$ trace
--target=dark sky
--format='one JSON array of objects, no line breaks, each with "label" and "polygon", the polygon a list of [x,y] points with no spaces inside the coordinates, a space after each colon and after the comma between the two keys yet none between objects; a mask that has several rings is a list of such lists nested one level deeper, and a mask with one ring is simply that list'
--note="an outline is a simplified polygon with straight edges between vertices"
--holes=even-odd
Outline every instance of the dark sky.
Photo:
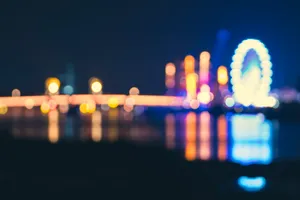
[{"label": "dark sky", "polygon": [[16,87],[21,89],[25,93],[43,93],[45,77],[54,76],[64,72],[66,63],[71,62],[76,66],[78,93],[87,92],[89,77],[96,76],[104,81],[104,92],[115,93],[126,93],[131,86],[138,86],[143,94],[159,94],[164,92],[164,67],[167,62],[183,59],[186,54],[191,54],[198,57],[199,53],[204,50],[212,52],[216,42],[216,35],[219,29],[226,29],[232,34],[222,57],[222,64],[229,66],[234,50],[243,39],[250,38],[260,39],[269,49],[274,67],[274,87],[280,87],[286,84],[293,85],[300,71],[298,60],[299,56],[300,14],[298,1],[255,1],[224,1],[211,0],[203,1],[182,1],[178,0],[162,1],[127,1],[123,0],[111,1],[90,1],[62,1],[58,4],[53,1],[10,1],[0,5],[0,21],[1,25],[0,40],[0,63],[1,67],[0,92],[9,95],[11,90]]}]

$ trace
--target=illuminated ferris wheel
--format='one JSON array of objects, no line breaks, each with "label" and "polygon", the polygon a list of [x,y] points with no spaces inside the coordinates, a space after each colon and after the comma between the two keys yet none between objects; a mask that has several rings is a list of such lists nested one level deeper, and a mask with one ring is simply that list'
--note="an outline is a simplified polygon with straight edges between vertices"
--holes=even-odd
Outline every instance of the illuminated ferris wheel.
[{"label": "illuminated ferris wheel", "polygon": [[230,76],[231,74],[231,81],[234,101],[245,106],[266,107],[271,106],[274,102],[274,97],[269,96],[271,83],[272,83],[272,67],[271,58],[269,54],[268,50],[262,42],[258,40],[254,39],[246,39],[239,44],[232,59]]}]

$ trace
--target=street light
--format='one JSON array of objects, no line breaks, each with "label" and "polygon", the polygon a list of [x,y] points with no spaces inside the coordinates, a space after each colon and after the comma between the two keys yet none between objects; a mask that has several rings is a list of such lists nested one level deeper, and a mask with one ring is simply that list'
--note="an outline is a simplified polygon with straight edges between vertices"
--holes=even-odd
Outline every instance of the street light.
[{"label": "street light", "polygon": [[60,87],[60,83],[61,84],[59,79],[54,77],[51,77],[47,79],[45,83],[45,86],[46,94],[53,95],[59,94]]},{"label": "street light", "polygon": [[89,85],[90,93],[95,94],[101,94],[102,92],[102,90],[103,86],[101,82],[98,78],[92,77],[89,81]]}]

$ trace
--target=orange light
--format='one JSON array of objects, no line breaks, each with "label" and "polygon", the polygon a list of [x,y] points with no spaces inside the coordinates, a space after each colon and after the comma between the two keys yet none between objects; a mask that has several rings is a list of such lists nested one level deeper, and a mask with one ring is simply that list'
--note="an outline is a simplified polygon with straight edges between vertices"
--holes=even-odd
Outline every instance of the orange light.
[{"label": "orange light", "polygon": [[199,150],[201,160],[207,160],[210,158],[211,154],[210,135],[211,134],[210,129],[210,114],[207,112],[202,112],[200,115],[200,152]]},{"label": "orange light", "polygon": [[219,117],[217,122],[218,130],[218,156],[219,160],[223,161],[227,159],[227,126],[226,117],[223,115]]},{"label": "orange light", "polygon": [[228,82],[228,72],[226,67],[224,66],[220,66],[217,71],[217,79],[219,84],[222,85],[226,85]]},{"label": "orange light", "polygon": [[168,63],[165,68],[165,72],[167,76],[175,76],[176,70],[176,68],[174,64],[172,63]]},{"label": "orange light", "polygon": [[186,75],[190,73],[194,73],[195,63],[195,58],[193,56],[189,55],[185,57],[184,62],[185,73]]},{"label": "orange light", "polygon": [[196,158],[196,114],[192,112],[191,112],[187,114],[185,122],[186,122],[186,133],[185,131],[186,137],[186,141],[185,158],[190,161],[197,159]]},{"label": "orange light", "polygon": [[51,143],[56,143],[59,139],[59,114],[57,110],[53,110],[55,111],[51,111],[48,115],[48,138]]},{"label": "orange light", "polygon": [[102,122],[102,115],[100,111],[95,111],[92,115],[92,132],[91,137],[92,135],[92,140],[95,142],[99,142],[101,140],[102,136],[102,130],[101,126]]}]

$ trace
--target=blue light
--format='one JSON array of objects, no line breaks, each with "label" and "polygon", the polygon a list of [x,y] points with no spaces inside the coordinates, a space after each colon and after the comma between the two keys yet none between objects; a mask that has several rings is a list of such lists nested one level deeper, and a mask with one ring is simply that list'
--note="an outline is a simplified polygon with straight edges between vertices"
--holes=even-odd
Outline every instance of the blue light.
[{"label": "blue light", "polygon": [[251,192],[255,192],[259,191],[265,187],[266,183],[266,179],[263,177],[256,177],[252,178],[244,176],[238,178],[238,185],[246,191]]},{"label": "blue light", "polygon": [[68,85],[66,85],[63,89],[63,93],[66,94],[70,95],[73,94],[74,90],[72,86]]},{"label": "blue light", "polygon": [[243,165],[256,164],[268,164],[272,161],[271,134],[271,124],[269,121],[265,121],[261,114],[259,115],[233,115],[231,119],[232,136],[231,159],[234,162],[239,163]]}]

